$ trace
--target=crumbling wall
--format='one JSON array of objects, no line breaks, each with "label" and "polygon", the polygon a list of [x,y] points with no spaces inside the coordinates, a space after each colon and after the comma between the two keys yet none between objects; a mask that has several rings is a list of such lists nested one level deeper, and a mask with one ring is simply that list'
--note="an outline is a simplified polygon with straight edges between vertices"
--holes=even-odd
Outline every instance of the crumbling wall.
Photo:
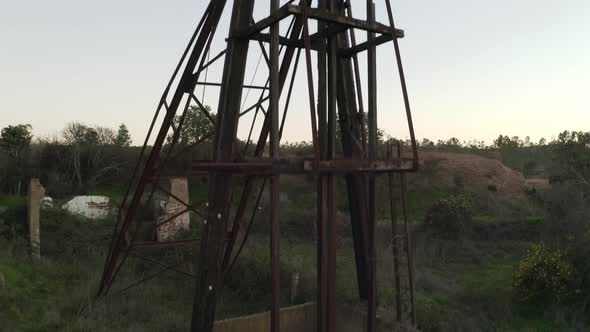
[{"label": "crumbling wall", "polygon": [[176,235],[178,231],[190,229],[190,215],[188,211],[181,214],[181,212],[186,210],[186,206],[189,202],[189,197],[188,180],[184,177],[180,177],[176,178],[170,178],[169,181],[168,191],[174,196],[168,195],[161,203],[161,213],[156,220],[157,230],[157,241],[165,241],[173,239]]}]

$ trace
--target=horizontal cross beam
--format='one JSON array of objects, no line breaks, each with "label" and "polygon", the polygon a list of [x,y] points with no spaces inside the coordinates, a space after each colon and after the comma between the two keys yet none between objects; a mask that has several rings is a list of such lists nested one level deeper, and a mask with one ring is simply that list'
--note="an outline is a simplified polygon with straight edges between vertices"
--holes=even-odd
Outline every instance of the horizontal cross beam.
[{"label": "horizontal cross beam", "polygon": [[[371,32],[394,36],[402,39],[405,35],[404,31],[399,29],[393,29],[386,25],[376,22],[372,23],[364,20],[361,20],[333,13],[317,8],[309,8],[308,15],[309,18],[342,26],[332,32],[338,32],[353,28]],[[236,31],[231,34],[230,38],[251,38],[259,41],[260,36],[253,37],[269,27],[273,24],[285,18],[290,15],[303,15],[305,8],[299,5],[287,4],[267,17],[257,22],[248,28],[242,31]],[[281,42],[286,44],[285,37]],[[288,41],[290,42],[299,43],[299,41]],[[295,47],[301,47],[298,43]],[[315,34],[318,35],[326,34],[324,33]]]},{"label": "horizontal cross beam", "polygon": [[415,162],[411,159],[400,159],[372,161],[368,160],[341,159],[316,162],[313,158],[284,158],[276,160],[261,158],[256,158],[248,161],[236,162],[226,162],[200,161],[193,163],[192,171],[198,174],[205,172],[225,172],[238,174],[257,175],[292,174],[315,173],[328,173],[343,174],[357,172],[371,172],[375,173],[402,172],[413,170]]},{"label": "horizontal cross beam", "polygon": [[236,31],[232,33],[230,37],[240,38],[249,37],[262,31],[269,27],[275,23],[285,18],[291,14],[289,10],[289,4],[286,4],[278,10],[274,12],[269,16],[257,22],[244,31]]},{"label": "horizontal cross beam", "polygon": [[[353,28],[377,33],[393,35],[398,38],[403,38],[405,34],[403,30],[397,29],[393,29],[381,23],[375,22],[374,24],[367,21],[355,19],[340,15],[316,8],[310,8],[307,17],[322,21],[335,24],[339,24],[349,28]],[[289,4],[288,9],[289,13],[296,15],[302,15],[305,9],[301,6]]]},{"label": "horizontal cross beam", "polygon": [[393,36],[384,34],[377,37],[371,41],[367,41],[350,48],[342,49],[339,52],[341,56],[345,57],[349,57],[353,56],[358,53],[368,50],[371,46],[378,46],[387,42],[393,40]]},{"label": "horizontal cross beam", "polygon": [[[217,86],[220,87],[221,85],[221,83],[209,82],[195,82],[195,85],[213,86]],[[267,90],[268,88],[268,87],[249,85],[243,85],[242,87],[246,89],[254,89]]]}]

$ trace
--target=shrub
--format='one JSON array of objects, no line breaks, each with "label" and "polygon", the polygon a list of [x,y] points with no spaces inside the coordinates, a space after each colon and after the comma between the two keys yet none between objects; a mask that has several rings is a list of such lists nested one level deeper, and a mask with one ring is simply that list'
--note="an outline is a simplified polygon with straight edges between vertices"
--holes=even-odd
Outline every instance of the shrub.
[{"label": "shrub", "polygon": [[468,199],[461,195],[455,195],[447,198],[442,198],[435,202],[428,210],[426,214],[424,223],[427,228],[441,234],[453,237],[457,237],[467,230],[472,220],[472,204]]},{"label": "shrub", "polygon": [[20,237],[25,238],[28,232],[27,215],[27,208],[25,204],[20,204],[8,209],[0,215],[0,237],[2,237],[9,241],[13,241]]},{"label": "shrub", "polygon": [[581,300],[584,304],[581,309],[590,311],[590,260],[587,258],[590,257],[590,248],[588,244],[590,241],[590,230],[573,237],[568,245],[568,257],[576,273],[574,282],[576,297],[577,300]]},{"label": "shrub", "polygon": [[520,302],[561,302],[567,298],[571,293],[574,269],[568,260],[566,254],[560,250],[551,250],[542,244],[534,244],[527,252],[525,256],[522,260],[515,268],[513,275],[513,287],[515,299]]}]

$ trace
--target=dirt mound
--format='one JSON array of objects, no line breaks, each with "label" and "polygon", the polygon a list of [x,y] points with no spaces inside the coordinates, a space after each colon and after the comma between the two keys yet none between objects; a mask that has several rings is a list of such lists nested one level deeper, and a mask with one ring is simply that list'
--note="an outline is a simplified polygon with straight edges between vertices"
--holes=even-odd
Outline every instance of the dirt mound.
[{"label": "dirt mound", "polygon": [[461,185],[466,189],[472,191],[480,191],[484,190],[495,191],[511,194],[521,194],[525,192],[526,188],[525,178],[521,173],[507,167],[498,160],[492,159],[470,154],[451,153],[443,152],[428,152],[422,151],[420,154],[420,162],[422,169],[433,169],[437,177],[446,185],[452,186]]}]

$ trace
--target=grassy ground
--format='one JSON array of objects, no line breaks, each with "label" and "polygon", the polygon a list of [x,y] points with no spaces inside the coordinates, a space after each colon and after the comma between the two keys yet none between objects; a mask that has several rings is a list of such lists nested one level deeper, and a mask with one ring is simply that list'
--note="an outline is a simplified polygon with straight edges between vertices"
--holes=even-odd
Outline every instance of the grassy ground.
[{"label": "grassy ground", "polygon": [[[112,220],[92,222],[69,216],[57,210],[46,210],[42,215],[41,243],[42,259],[34,262],[28,258],[23,237],[13,236],[20,231],[18,227],[0,237],[0,306],[1,331],[180,331],[188,329],[193,290],[193,280],[174,273],[165,273],[157,278],[125,291],[117,291],[139,279],[146,277],[158,269],[130,258],[110,296],[97,301],[93,298],[97,288],[112,227]],[[425,331],[553,331],[584,330],[588,325],[580,318],[564,314],[564,309],[516,304],[512,298],[512,272],[542,222],[541,218],[534,216],[501,218],[496,215],[482,215],[475,218],[478,232],[488,232],[489,236],[452,241],[429,237],[419,232],[415,235],[417,316],[420,328]],[[255,229],[239,261],[229,278],[218,308],[218,319],[267,310],[270,301],[268,243],[267,228],[262,226]],[[314,230],[294,229],[295,225],[311,225],[305,220],[307,214],[296,213],[311,199],[301,191],[302,202],[291,196],[292,209],[285,209],[286,218],[283,230],[289,234],[281,243],[281,262],[282,304],[288,305],[290,280],[294,271],[300,274],[300,291],[295,303],[314,300],[316,276]],[[359,304],[352,244],[348,228],[339,229],[337,296],[340,303],[352,306]],[[384,321],[392,320],[394,294],[391,279],[391,249],[388,243],[388,222],[381,222],[378,230],[379,288],[380,316]],[[22,199],[0,197],[0,205],[9,206],[12,212],[0,215],[0,218],[22,218],[3,224],[22,223],[24,204]],[[444,191],[434,190],[414,206],[414,218],[417,223],[428,202],[436,199]],[[168,251],[157,255],[163,262],[172,263],[188,259],[185,252]]]},{"label": "grassy ground", "polygon": [[10,209],[16,208],[22,206],[26,204],[25,198],[11,195],[6,195],[0,194],[0,206]]}]

